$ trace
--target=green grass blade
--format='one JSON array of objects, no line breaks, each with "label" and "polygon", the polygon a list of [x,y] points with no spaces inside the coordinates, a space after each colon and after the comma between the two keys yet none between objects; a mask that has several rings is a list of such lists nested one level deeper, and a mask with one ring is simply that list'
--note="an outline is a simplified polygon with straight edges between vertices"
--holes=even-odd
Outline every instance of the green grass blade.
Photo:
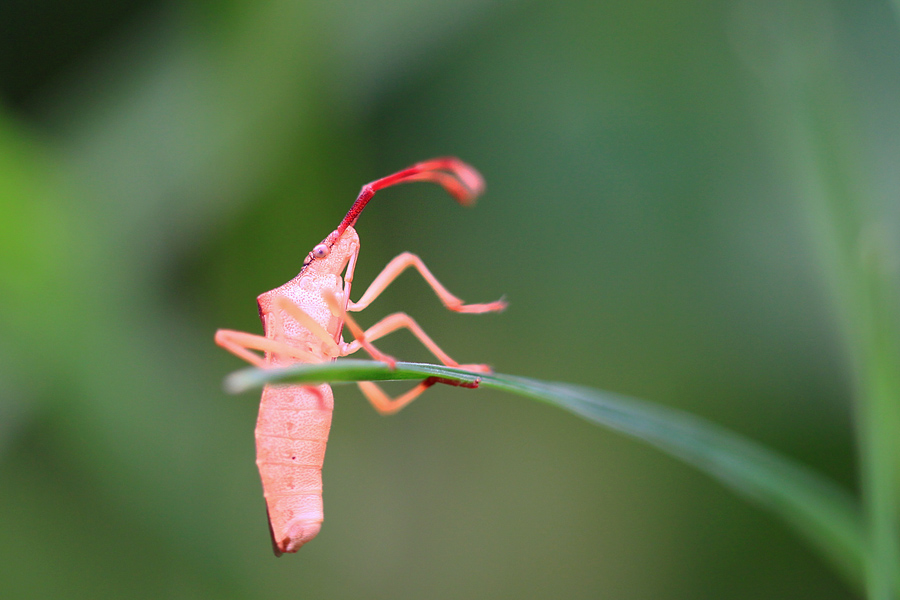
[{"label": "green grass blade", "polygon": [[359,360],[341,360],[327,363],[297,365],[289,368],[268,370],[250,369],[232,374],[226,381],[226,388],[234,393],[262,386],[266,383],[335,383],[368,380],[420,380],[431,376],[461,383],[472,383],[529,397],[563,408],[586,419],[643,441],[705,472],[745,497],[764,506],[783,519],[822,552],[858,590],[861,585],[866,559],[861,518],[855,500],[840,486],[800,464],[720,426],[681,411],[616,394],[563,383],[552,383],[500,374],[479,375],[457,369],[428,364],[398,363],[392,372],[384,363]]}]

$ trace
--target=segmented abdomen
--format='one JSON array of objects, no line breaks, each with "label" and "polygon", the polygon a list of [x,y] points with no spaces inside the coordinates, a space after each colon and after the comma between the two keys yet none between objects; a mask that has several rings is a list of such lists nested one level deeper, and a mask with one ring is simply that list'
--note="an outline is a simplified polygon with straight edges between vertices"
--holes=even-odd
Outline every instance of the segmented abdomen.
[{"label": "segmented abdomen", "polygon": [[322,468],[333,408],[333,395],[330,386],[266,386],[263,391],[256,429],[257,463],[262,482],[275,552],[295,552],[318,534],[323,518],[321,467]]}]

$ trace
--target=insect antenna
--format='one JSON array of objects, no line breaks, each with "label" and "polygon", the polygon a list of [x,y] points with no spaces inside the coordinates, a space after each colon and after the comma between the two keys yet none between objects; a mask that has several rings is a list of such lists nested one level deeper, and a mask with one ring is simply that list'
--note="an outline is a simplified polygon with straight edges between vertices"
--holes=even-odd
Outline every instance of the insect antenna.
[{"label": "insect antenna", "polygon": [[480,174],[471,166],[454,157],[441,157],[418,163],[391,175],[379,179],[364,185],[358,197],[336,230],[336,237],[340,236],[348,226],[353,226],[366,205],[378,190],[398,184],[419,181],[431,182],[440,185],[462,205],[470,205],[474,203],[475,198],[484,191],[485,184]]}]

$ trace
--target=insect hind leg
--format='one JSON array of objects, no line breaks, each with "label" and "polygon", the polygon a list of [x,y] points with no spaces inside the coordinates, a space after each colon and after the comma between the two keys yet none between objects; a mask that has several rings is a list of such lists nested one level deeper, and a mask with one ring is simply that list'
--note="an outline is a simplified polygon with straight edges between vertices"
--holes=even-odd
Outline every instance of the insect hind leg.
[{"label": "insect hind leg", "polygon": [[[386,317],[368,329],[363,331],[352,317],[343,310],[334,294],[324,293],[323,297],[332,309],[343,316],[345,324],[354,336],[354,341],[343,346],[341,354],[345,356],[364,349],[374,358],[386,362],[393,368],[396,362],[394,358],[386,355],[370,343],[400,329],[406,328],[436,356],[444,365],[477,372],[490,373],[491,369],[488,365],[480,364],[461,365],[444,352],[424,331],[412,318],[404,313],[395,313]],[[395,398],[391,398],[374,382],[358,382],[359,389],[380,414],[391,414],[396,413],[436,383],[449,383],[438,378],[428,378],[406,392]]]},{"label": "insect hind leg", "polygon": [[433,385],[436,381],[425,380],[401,395],[395,398],[391,398],[384,392],[380,386],[370,381],[356,382],[360,390],[376,411],[383,415],[388,415],[396,413],[407,405]]}]

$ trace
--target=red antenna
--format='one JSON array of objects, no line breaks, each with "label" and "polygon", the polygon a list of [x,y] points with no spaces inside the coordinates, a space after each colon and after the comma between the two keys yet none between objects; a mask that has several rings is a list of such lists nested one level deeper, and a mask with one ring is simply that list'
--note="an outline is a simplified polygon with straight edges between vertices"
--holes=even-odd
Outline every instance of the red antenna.
[{"label": "red antenna", "polygon": [[418,163],[401,171],[374,181],[363,186],[358,197],[336,230],[336,238],[340,236],[348,226],[353,226],[364,208],[378,190],[398,184],[420,181],[432,182],[440,185],[462,205],[470,205],[474,203],[475,198],[485,190],[484,180],[473,167],[454,157],[441,157]]}]

